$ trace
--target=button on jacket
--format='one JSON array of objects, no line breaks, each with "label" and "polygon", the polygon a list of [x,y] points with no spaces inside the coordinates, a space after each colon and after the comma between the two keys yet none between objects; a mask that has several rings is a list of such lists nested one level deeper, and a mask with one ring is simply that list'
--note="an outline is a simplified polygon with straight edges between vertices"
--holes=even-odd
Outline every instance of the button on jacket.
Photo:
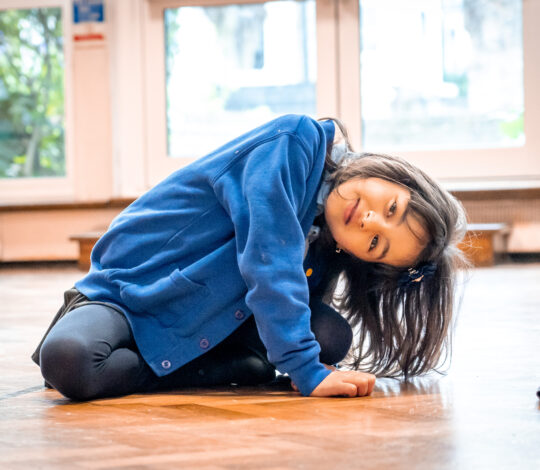
[{"label": "button on jacket", "polygon": [[327,145],[333,141],[334,125],[332,121],[318,122],[306,116],[287,115],[270,122],[234,140],[208,155],[177,171],[143,195],[116,217],[109,229],[93,248],[90,272],[75,285],[88,299],[114,303],[122,309],[131,326],[137,346],[145,360],[159,377],[168,374],[215,346],[242,324],[239,311],[247,318],[253,314],[262,340],[268,351],[268,358],[282,373],[288,373],[303,395],[308,395],[330,373],[319,361],[320,348],[310,329],[309,290],[303,263],[305,240],[315,216]]}]

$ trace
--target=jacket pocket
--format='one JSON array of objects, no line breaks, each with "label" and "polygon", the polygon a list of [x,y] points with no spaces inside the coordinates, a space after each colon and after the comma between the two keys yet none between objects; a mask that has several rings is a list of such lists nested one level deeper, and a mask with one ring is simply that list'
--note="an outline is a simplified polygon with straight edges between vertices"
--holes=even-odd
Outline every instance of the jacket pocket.
[{"label": "jacket pocket", "polygon": [[191,318],[203,309],[205,301],[208,297],[209,291],[206,285],[195,282],[184,275],[180,270],[176,269],[168,276],[159,279],[150,284],[141,285],[133,283],[125,285],[120,291],[120,296],[127,307],[133,312],[150,314],[158,319],[160,323],[167,327],[171,326],[180,321]]}]

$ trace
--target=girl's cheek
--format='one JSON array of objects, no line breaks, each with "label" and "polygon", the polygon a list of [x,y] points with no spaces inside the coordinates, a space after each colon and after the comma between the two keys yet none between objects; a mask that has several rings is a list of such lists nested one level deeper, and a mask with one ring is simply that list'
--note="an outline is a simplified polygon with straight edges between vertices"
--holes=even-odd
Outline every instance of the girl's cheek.
[{"label": "girl's cheek", "polygon": [[352,253],[356,253],[360,252],[361,243],[362,243],[360,235],[356,234],[349,233],[345,233],[343,237],[344,239],[343,243],[342,243],[347,250]]}]

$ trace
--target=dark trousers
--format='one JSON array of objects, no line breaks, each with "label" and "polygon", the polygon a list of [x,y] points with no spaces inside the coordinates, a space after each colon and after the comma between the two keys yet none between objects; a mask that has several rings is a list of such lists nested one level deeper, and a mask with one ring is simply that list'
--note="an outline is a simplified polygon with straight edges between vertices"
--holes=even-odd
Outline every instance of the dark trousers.
[{"label": "dark trousers", "polygon": [[[46,382],[68,397],[78,401],[137,393],[176,389],[184,387],[201,387],[234,383],[241,385],[252,385],[265,383],[275,379],[275,369],[267,360],[265,348],[259,336],[252,316],[227,338],[211,350],[166,376],[158,378],[145,362],[138,350],[128,323],[124,315],[112,307],[102,304],[88,303],[70,311],[57,321],[47,335],[41,347],[39,359],[42,374]],[[320,362],[335,364],[345,358],[352,341],[352,330],[346,321],[333,309],[319,301],[313,300],[310,305],[312,310],[311,328],[321,346]]]}]

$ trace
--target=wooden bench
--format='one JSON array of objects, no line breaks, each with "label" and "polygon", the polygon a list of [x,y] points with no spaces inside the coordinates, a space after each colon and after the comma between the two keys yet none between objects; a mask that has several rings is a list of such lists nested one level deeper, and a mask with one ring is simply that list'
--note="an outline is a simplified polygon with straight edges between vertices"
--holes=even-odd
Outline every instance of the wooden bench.
[{"label": "wooden bench", "polygon": [[105,231],[92,231],[74,235],[70,237],[70,240],[78,242],[79,246],[79,250],[78,265],[79,269],[84,271],[88,271],[90,267],[90,258],[91,252],[95,244]]},{"label": "wooden bench", "polygon": [[474,266],[492,266],[504,256],[507,252],[507,242],[510,231],[510,227],[506,224],[502,223],[491,223],[489,224],[469,224],[467,228],[467,233],[459,247],[467,256]]}]

